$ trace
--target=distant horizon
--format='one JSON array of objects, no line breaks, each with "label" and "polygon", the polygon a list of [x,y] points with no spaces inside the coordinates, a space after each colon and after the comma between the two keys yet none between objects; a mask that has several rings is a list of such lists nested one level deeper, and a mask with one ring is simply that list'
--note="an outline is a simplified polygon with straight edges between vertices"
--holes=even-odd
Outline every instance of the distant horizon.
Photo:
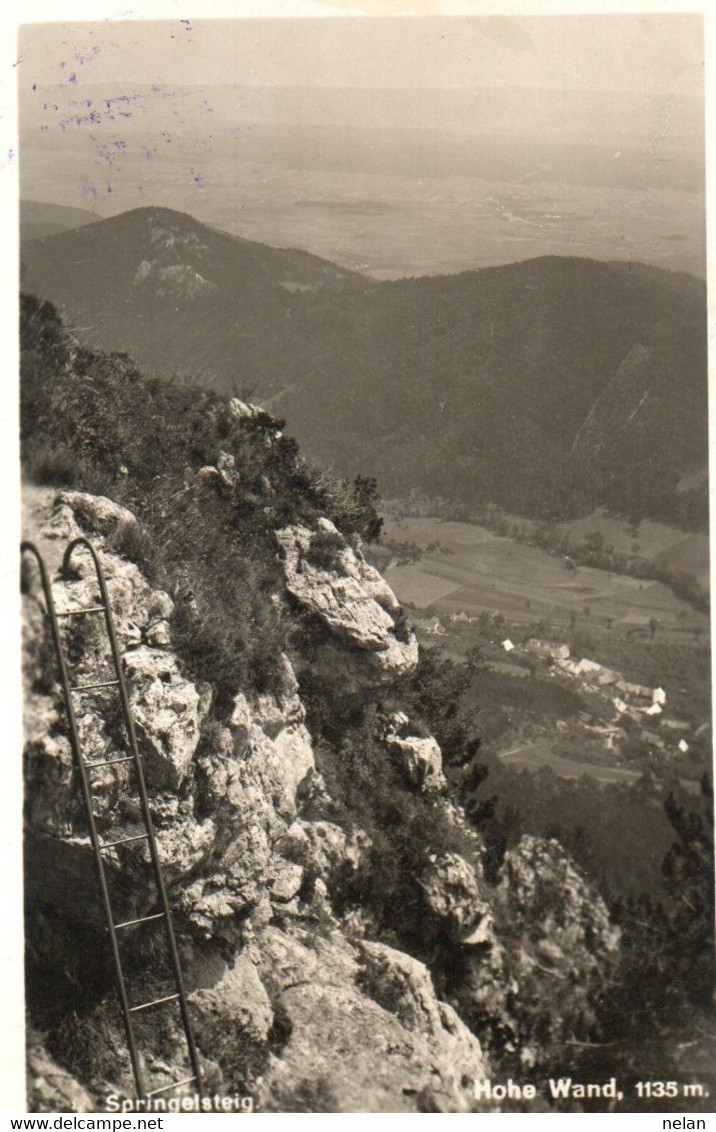
[{"label": "distant horizon", "polygon": [[279,247],[297,247],[378,279],[447,273],[549,254],[635,260],[705,274],[703,19],[697,14],[593,16],[419,17],[165,21],[93,21],[80,24],[28,24],[20,27],[20,173],[22,197],[117,214],[153,200],[238,236]]},{"label": "distant horizon", "polygon": [[[172,213],[185,217],[202,226],[229,237],[278,250],[301,252],[337,266],[324,256],[297,245],[283,244],[274,244],[239,236],[215,225],[202,220],[187,211],[165,205],[153,203],[139,205],[110,214],[99,214],[88,208],[60,205],[55,201],[42,201],[20,197],[20,211],[23,205],[36,205],[80,211],[97,216],[97,223],[112,221],[133,212],[147,212],[153,210]],[[526,263],[547,259],[571,259],[609,266],[622,266],[624,261],[593,256],[545,252],[541,254],[452,271],[436,271],[424,276],[407,275],[389,279],[382,279],[371,276],[369,272],[355,271],[374,283],[384,283],[399,282],[407,279],[444,277],[519,266]],[[630,265],[675,274],[687,275],[705,285],[705,279],[694,272],[671,268],[638,260],[632,260]],[[68,228],[63,231],[36,238],[44,239],[65,234],[83,227],[90,227],[86,224]]]}]

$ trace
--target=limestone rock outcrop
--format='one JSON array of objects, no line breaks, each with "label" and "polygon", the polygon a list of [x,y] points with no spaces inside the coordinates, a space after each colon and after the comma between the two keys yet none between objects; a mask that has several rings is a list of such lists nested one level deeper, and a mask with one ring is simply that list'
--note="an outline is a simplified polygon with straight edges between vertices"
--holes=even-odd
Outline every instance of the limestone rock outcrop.
[{"label": "limestone rock outcrop", "polygon": [[593,996],[607,982],[618,952],[620,934],[610,920],[604,901],[577,871],[559,843],[526,835],[506,854],[500,883],[493,892],[490,907],[494,923],[487,946],[467,950],[464,978],[454,1000],[464,1018],[475,1027],[487,1023],[519,1063],[528,1068],[539,1058],[538,1043],[557,1041],[573,1032],[574,1027],[587,1025],[593,1014]]},{"label": "limestone rock outcrop", "polygon": [[173,655],[149,646],[141,646],[126,654],[125,675],[131,687],[130,698],[139,748],[144,757],[148,778],[156,787],[178,790],[186,776],[198,745],[202,721],[210,708],[211,694],[209,689],[200,689],[183,676]]},{"label": "limestone rock outcrop", "polygon": [[465,941],[489,913],[489,906],[482,895],[475,869],[462,857],[453,851],[438,855],[432,855],[421,875],[420,882],[426,904],[430,910],[445,926],[456,940]]},{"label": "limestone rock outcrop", "polygon": [[324,632],[312,661],[314,668],[342,685],[346,692],[357,691],[366,686],[389,684],[415,667],[418,657],[418,647],[414,632],[403,623],[400,606],[391,589],[379,573],[366,562],[360,550],[350,546],[328,519],[320,519],[315,532],[303,526],[291,526],[277,532],[276,537],[283,553],[287,592]]},{"label": "limestone rock outcrop", "polygon": [[103,535],[111,534],[123,523],[131,524],[136,522],[135,516],[128,509],[105,497],[78,491],[62,491],[57,496],[56,505],[68,507],[81,527],[88,531]]},{"label": "limestone rock outcrop", "polygon": [[[111,501],[65,491],[36,532],[41,545],[75,536],[88,524],[104,571],[117,631],[125,649],[125,669],[140,753],[143,759],[158,840],[168,879],[178,885],[175,900],[199,933],[208,935],[270,896],[285,901],[289,885],[301,884],[295,869],[274,851],[274,845],[296,817],[296,791],[313,765],[313,753],[295,676],[286,657],[279,671],[280,690],[274,694],[238,693],[225,727],[207,726],[213,697],[209,686],[190,679],[166,643],[151,644],[151,627],[169,622],[174,606],[168,594],[151,588],[135,564],[115,554],[97,526],[110,530]],[[25,596],[25,669],[29,673],[26,718],[29,835],[35,840],[37,862],[54,854],[76,881],[79,867],[90,890],[93,862],[65,727],[53,656],[37,595]],[[138,813],[127,763],[94,771],[93,788],[101,832],[111,830],[115,839],[136,832]],[[76,711],[84,755],[93,762],[124,751],[124,732],[115,701],[81,702]],[[87,628],[64,630],[76,683],[111,677],[109,649],[104,626],[95,618]],[[53,579],[57,609],[62,611],[97,604],[99,595],[89,555],[77,552],[77,575],[65,581],[56,574]],[[147,851],[123,849],[107,854],[109,871],[131,868],[134,889],[128,915],[141,914],[153,898]],[[70,884],[57,884],[57,892],[72,902]],[[116,521],[129,521],[121,508]]]},{"label": "limestone rock outcrop", "polygon": [[260,415],[262,411],[259,406],[242,400],[238,398],[231,398],[229,402],[229,410],[232,417],[237,420],[254,419]]},{"label": "limestone rock outcrop", "polygon": [[380,721],[379,733],[381,740],[398,762],[408,782],[417,789],[426,793],[433,793],[445,791],[447,785],[442,766],[442,753],[436,740],[431,736],[419,736],[410,733],[410,724],[408,716],[403,712],[393,712]]},{"label": "limestone rock outcrop", "polygon": [[585,982],[599,973],[602,965],[609,962],[616,953],[620,936],[619,930],[611,923],[606,905],[579,873],[559,843],[525,835],[515,847],[506,854],[502,877],[495,894],[495,915],[503,925],[513,920],[519,908],[522,915],[533,916],[541,930],[532,937],[533,947],[523,953],[523,967],[547,967],[571,980]]},{"label": "limestone rock outcrop", "polygon": [[28,1111],[35,1113],[56,1113],[60,1112],[89,1113],[97,1111],[92,1097],[74,1076],[57,1064],[42,1044],[40,1035],[30,1030],[27,1035],[27,1056],[28,1068],[27,1077]]},{"label": "limestone rock outcrop", "polygon": [[238,1049],[243,1040],[258,1045],[267,1041],[274,1021],[274,1013],[269,996],[259,976],[258,969],[245,952],[234,957],[231,963],[227,962],[217,950],[209,947],[201,951],[194,949],[185,961],[185,975],[190,1001],[197,1017],[197,1037],[206,1049],[216,1049],[217,1044],[223,1046],[233,1041]]},{"label": "limestone rock outcrop", "polygon": [[486,1073],[487,1065],[479,1044],[447,1004],[439,1003],[427,969],[409,956],[381,944],[365,944],[355,950],[336,932],[315,941],[311,948],[272,928],[257,942],[262,952],[262,966],[285,1015],[291,1023],[291,1034],[279,1057],[272,1060],[265,1076],[263,1090],[265,1111],[302,1111],[293,1104],[311,1105],[308,1111],[358,1112],[471,1111],[470,1082]]},{"label": "limestone rock outcrop", "polygon": [[325,820],[299,820],[290,826],[281,842],[282,852],[289,858],[301,862],[330,885],[359,870],[371,846],[371,839],[365,831],[358,829],[347,830],[333,822]]}]

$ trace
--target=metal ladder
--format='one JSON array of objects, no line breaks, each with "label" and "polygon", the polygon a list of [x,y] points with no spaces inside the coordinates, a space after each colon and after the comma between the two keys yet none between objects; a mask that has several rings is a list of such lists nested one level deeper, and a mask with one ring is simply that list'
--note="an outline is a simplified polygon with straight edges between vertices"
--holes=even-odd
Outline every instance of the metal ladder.
[{"label": "metal ladder", "polygon": [[[149,807],[149,802],[122,665],[122,657],[115,630],[107,588],[98,555],[89,540],[79,536],[66,547],[60,574],[68,578],[73,552],[81,546],[89,551],[93,561],[101,598],[100,604],[62,613],[56,613],[48,572],[40,551],[32,542],[22,541],[20,554],[31,553],[38,564],[55,653],[64,697],[71,747],[79,776],[114,965],[120,1007],[138,1097],[148,1099],[194,1082],[197,1093],[201,1094],[201,1070],[194,1038],[168,900]],[[139,1058],[132,1018],[137,1012],[178,1002],[193,1075],[157,1089],[147,1090]],[[164,920],[176,993],[131,1006],[120,955],[118,934],[141,924]],[[105,871],[103,852],[116,846],[140,841],[148,843],[161,911],[125,922],[115,922]],[[134,766],[145,833],[108,842],[101,842],[96,827],[92,798],[91,771],[96,768],[132,762]],[[113,686],[118,689],[130,753],[117,758],[88,762],[83,756],[73,703],[73,696]],[[58,621],[59,617],[82,617],[104,613],[116,679],[81,685],[71,684]]]}]

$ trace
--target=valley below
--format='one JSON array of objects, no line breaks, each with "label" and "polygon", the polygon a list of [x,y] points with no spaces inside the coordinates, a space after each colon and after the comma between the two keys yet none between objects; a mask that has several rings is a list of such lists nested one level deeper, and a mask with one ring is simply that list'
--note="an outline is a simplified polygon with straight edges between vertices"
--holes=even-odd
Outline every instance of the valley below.
[{"label": "valley below", "polygon": [[[326,258],[344,267],[382,280],[450,273],[498,265],[544,255],[575,255],[607,260],[636,260],[703,277],[703,201],[697,193],[687,197],[675,191],[597,187],[533,180],[526,184],[442,176],[418,182],[406,178],[359,175],[359,193],[353,176],[280,177],[268,168],[265,179],[275,187],[276,199],[256,201],[236,200],[226,171],[216,171],[225,192],[207,206],[186,190],[186,209],[232,234],[279,247],[297,247]],[[305,197],[295,191],[305,181]],[[176,199],[176,192],[168,191],[165,199]]]},{"label": "valley below", "polygon": [[[660,635],[673,643],[689,641],[708,631],[708,618],[674,595],[664,583],[569,563],[563,557],[473,524],[427,517],[388,519],[383,530],[386,539],[414,543],[423,551],[418,562],[388,565],[386,577],[401,600],[419,611],[447,615],[464,613],[476,619],[481,613],[500,614],[509,624],[524,628],[546,618],[555,628],[564,631],[578,624],[601,637],[612,630],[615,636],[648,632],[651,619],[658,619]],[[699,546],[701,536],[675,532],[674,542]]]},{"label": "valley below", "polygon": [[[475,524],[423,515],[405,515],[395,503],[388,509],[380,558],[386,579],[407,608],[423,645],[441,648],[458,662],[478,649],[481,661],[468,698],[477,710],[486,751],[498,758],[505,770],[550,771],[564,780],[588,776],[597,785],[635,786],[649,767],[676,779],[690,793],[698,792],[698,777],[709,767],[708,617],[677,596],[662,582],[578,564],[570,558]],[[576,544],[586,531],[606,530],[618,546],[620,537],[654,554],[689,557],[697,569],[704,536],[675,531],[663,525],[644,522],[636,532],[617,520],[598,515],[562,525]],[[654,707],[653,692],[662,688],[666,702]]]}]

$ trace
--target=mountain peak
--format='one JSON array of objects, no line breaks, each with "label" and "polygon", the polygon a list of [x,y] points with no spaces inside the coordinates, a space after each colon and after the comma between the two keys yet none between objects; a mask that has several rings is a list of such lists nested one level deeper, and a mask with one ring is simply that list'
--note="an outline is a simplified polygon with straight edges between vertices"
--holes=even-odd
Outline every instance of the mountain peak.
[{"label": "mountain peak", "polygon": [[125,227],[130,227],[146,223],[162,223],[190,229],[202,229],[208,227],[188,213],[171,208],[153,204],[132,209],[115,215],[105,222],[107,226],[114,226],[119,224]]}]

